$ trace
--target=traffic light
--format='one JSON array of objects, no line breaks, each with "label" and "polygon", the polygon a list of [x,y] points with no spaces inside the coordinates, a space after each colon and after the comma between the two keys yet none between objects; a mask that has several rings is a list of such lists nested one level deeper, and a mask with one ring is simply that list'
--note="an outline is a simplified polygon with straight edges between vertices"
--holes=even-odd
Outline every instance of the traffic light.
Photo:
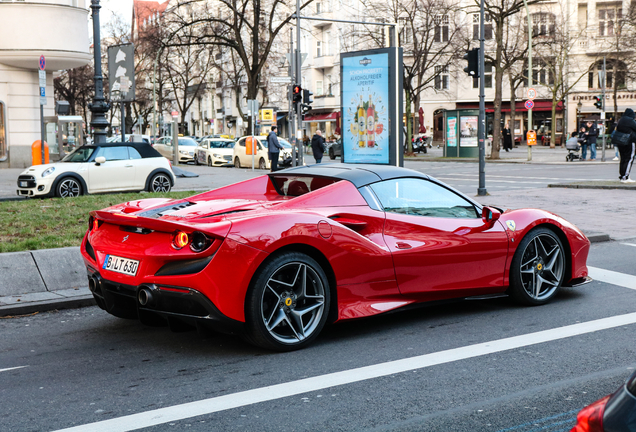
[{"label": "traffic light", "polygon": [[292,90],[293,98],[293,102],[296,104],[301,102],[302,100],[303,90],[301,86],[299,85],[295,85]]},{"label": "traffic light", "polygon": [[309,89],[304,89],[303,92],[303,98],[302,109],[303,113],[305,113],[311,110],[312,108],[311,104],[313,103],[313,93],[308,90]]},{"label": "traffic light", "polygon": [[600,110],[602,110],[603,106],[602,94],[597,96],[594,96],[595,103],[594,101],[594,106]]},{"label": "traffic light", "polygon": [[479,54],[480,48],[475,48],[470,50],[464,55],[463,59],[468,61],[468,66],[464,70],[467,74],[475,78],[480,76],[479,65]]}]

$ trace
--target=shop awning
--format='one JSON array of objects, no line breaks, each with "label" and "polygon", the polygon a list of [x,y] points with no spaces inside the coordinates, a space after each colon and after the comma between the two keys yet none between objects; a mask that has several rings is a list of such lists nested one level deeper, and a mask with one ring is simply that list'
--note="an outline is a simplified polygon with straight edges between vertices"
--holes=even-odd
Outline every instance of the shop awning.
[{"label": "shop awning", "polygon": [[[552,111],[552,100],[535,100],[534,105],[533,112],[544,111]],[[469,102],[467,103],[456,103],[456,109],[479,109],[479,102]],[[516,101],[515,106],[515,110],[517,113],[522,112],[528,112],[524,105],[525,101]],[[494,113],[494,104],[491,102],[486,102],[485,107],[487,113]],[[502,102],[502,112],[510,112],[510,101]],[[556,111],[559,112],[563,110],[563,105],[560,100],[556,107]]]},{"label": "shop awning", "polygon": [[305,116],[304,122],[323,122],[336,121],[337,116],[337,112],[331,112],[333,113],[329,113],[317,114],[309,116]]}]

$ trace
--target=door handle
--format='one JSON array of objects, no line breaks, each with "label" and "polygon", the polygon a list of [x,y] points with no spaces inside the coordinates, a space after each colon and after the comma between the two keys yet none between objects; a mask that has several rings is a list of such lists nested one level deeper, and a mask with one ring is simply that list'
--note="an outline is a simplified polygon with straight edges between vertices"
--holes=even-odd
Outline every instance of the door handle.
[{"label": "door handle", "polygon": [[410,249],[413,247],[409,244],[404,242],[396,242],[396,248],[399,249]]},{"label": "door handle", "polygon": [[126,169],[127,168],[133,167],[133,165],[125,165]]}]

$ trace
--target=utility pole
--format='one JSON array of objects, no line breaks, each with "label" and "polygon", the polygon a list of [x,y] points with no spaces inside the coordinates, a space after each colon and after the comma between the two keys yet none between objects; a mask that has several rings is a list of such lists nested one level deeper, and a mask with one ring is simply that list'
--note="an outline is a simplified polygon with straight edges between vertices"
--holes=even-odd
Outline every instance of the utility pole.
[{"label": "utility pole", "polygon": [[606,58],[604,55],[603,60],[603,65],[602,74],[603,76],[601,81],[602,83],[602,97],[601,114],[601,118],[603,127],[602,146],[602,156],[601,161],[605,162],[606,133],[605,134],[606,128],[606,124],[605,117],[606,119],[605,106],[605,101],[606,97],[605,90],[606,68]]},{"label": "utility pole", "polygon": [[[528,84],[528,88],[532,88],[533,83],[532,76],[532,29],[531,14],[530,16],[527,0],[523,0],[526,12],[528,24]],[[532,125],[532,110],[531,107],[528,111],[528,126],[527,132],[533,130]],[[532,146],[528,145],[528,156],[527,160],[530,161],[532,160]]]},{"label": "utility pole", "polygon": [[100,31],[99,10],[101,7],[98,0],[92,0],[91,4],[93,23],[94,55],[94,72],[95,94],[92,103],[88,105],[92,113],[91,125],[94,129],[94,136],[93,143],[98,144],[105,143],[106,139],[108,123],[105,114],[110,108],[109,104],[105,102],[103,90],[103,81],[101,61],[101,44]]},{"label": "utility pole", "polygon": [[485,14],[485,9],[484,0],[480,1],[480,40],[479,63],[480,78],[479,79],[479,108],[478,131],[479,153],[479,179],[478,196],[484,196],[488,194],[485,186],[485,138],[486,134],[485,113],[485,51],[485,28],[484,24]]},{"label": "utility pole", "polygon": [[[300,4],[300,0],[296,0],[296,30],[297,34],[296,43],[296,61],[295,65],[296,71],[295,75],[296,85],[302,86],[302,77],[301,66],[302,62],[300,49],[301,31]],[[296,132],[297,144],[299,152],[298,164],[302,166],[304,163],[304,151],[302,139],[303,122],[302,115],[302,109],[301,104],[297,104],[296,108],[296,112],[298,128]]]},{"label": "utility pole", "polygon": [[292,89],[296,81],[295,78],[295,69],[294,67],[295,63],[293,37],[293,29],[290,29],[290,43],[289,66],[289,74],[292,83],[288,87],[288,120],[290,136],[292,144],[292,166],[299,166],[298,160],[300,147],[299,141],[296,137],[296,129],[294,107]]}]

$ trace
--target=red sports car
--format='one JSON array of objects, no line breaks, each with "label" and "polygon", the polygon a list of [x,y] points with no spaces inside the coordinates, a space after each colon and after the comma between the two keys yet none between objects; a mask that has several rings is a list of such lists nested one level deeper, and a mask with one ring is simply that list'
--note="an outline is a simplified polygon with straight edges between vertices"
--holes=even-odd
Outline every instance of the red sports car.
[{"label": "red sports car", "polygon": [[312,342],[327,323],[375,315],[419,302],[508,294],[518,302],[530,305],[544,304],[554,297],[561,286],[573,286],[589,281],[586,263],[590,242],[583,233],[567,221],[547,211],[532,209],[506,211],[481,205],[435,179],[418,172],[392,166],[325,164],[287,169],[180,200],[148,199],[128,202],[91,213],[89,228],[80,247],[89,274],[89,285],[99,306],[117,317],[138,318],[149,325],[167,324],[174,328],[202,324],[224,332],[241,334],[257,346],[283,351],[301,348]]}]

